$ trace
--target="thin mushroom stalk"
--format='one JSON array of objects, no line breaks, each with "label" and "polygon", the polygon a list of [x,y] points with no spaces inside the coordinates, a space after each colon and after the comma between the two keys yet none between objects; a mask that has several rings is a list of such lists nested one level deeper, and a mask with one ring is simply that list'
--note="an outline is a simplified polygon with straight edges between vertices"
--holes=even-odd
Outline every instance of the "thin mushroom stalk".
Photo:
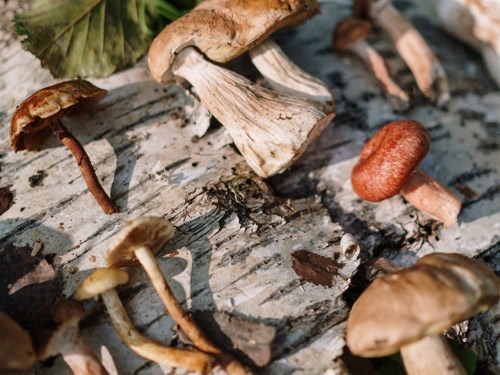
[{"label": "thin mushroom stalk", "polygon": [[332,111],[334,107],[334,96],[330,89],[318,78],[306,72],[290,60],[277,43],[270,38],[248,51],[252,62],[259,71],[274,90],[284,94],[301,97],[316,101],[325,105],[327,110]]},{"label": "thin mushroom stalk", "polygon": [[262,177],[268,177],[282,172],[297,160],[312,141],[316,139],[333,117],[334,113],[325,114],[318,103],[295,97],[278,94],[255,84],[242,76],[208,62],[191,46],[180,51],[174,62],[172,70],[174,74],[187,80],[195,89],[204,105],[228,130],[238,148],[254,171]]},{"label": "thin mushroom stalk", "polygon": [[448,80],[443,66],[429,46],[415,27],[391,4],[390,0],[385,0],[378,4],[373,4],[375,0],[357,0],[358,3],[366,3],[363,5],[369,8],[368,13],[371,19],[385,31],[393,41],[397,50],[412,72],[415,78],[417,85],[422,92],[432,103],[441,106],[450,100],[450,94]]},{"label": "thin mushroom stalk", "polygon": [[118,208],[105,191],[99,181],[89,157],[81,143],[64,127],[60,120],[54,120],[50,126],[55,135],[60,141],[64,145],[70,150],[77,162],[79,168],[86,184],[91,194],[92,194],[104,213],[109,214],[118,212]]},{"label": "thin mushroom stalk", "polygon": [[460,361],[451,349],[447,342],[445,337],[441,335],[434,335],[425,337],[418,341],[401,347],[400,351],[404,364],[407,375],[429,374],[452,375],[468,375]]},{"label": "thin mushroom stalk", "polygon": [[401,188],[400,193],[408,202],[418,209],[426,213],[433,218],[441,222],[448,227],[455,224],[462,205],[461,201],[454,192],[418,168],[417,167]]}]

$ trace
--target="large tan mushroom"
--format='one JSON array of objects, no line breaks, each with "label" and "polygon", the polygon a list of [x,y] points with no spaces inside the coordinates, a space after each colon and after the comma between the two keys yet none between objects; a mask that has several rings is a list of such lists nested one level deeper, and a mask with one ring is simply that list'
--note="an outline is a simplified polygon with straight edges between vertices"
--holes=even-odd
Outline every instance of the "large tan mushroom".
[{"label": "large tan mushroom", "polygon": [[179,367],[205,374],[209,372],[215,365],[215,359],[209,355],[201,352],[164,346],[144,336],[135,328],[128,315],[115,289],[118,286],[124,284],[128,281],[128,272],[118,269],[98,269],[93,273],[80,285],[75,294],[75,298],[79,301],[99,296],[100,295],[110,316],[112,323],[120,337],[126,345],[139,355],[149,360],[159,363],[167,364],[173,367]]},{"label": "large tan mushroom", "polygon": [[380,357],[400,351],[408,374],[435,374],[466,375],[465,370],[451,350],[442,334],[453,325],[484,311],[496,304],[500,297],[500,279],[494,272],[480,262],[457,253],[434,253],[423,257],[412,267],[387,274],[373,281],[353,305],[347,324],[346,341],[351,353],[364,357]]},{"label": "large tan mushroom", "polygon": [[231,356],[222,352],[220,348],[214,345],[196,323],[191,316],[185,312],[173,293],[154,256],[174,234],[174,229],[171,223],[167,220],[159,217],[147,216],[126,223],[122,230],[116,234],[108,244],[108,253],[105,261],[109,267],[116,267],[133,265],[140,263],[151,280],[154,287],[171,316],[197,348],[205,352],[213,354],[229,374],[238,375],[252,373],[249,369]]},{"label": "large tan mushroom", "polygon": [[12,370],[28,370],[34,365],[36,358],[32,340],[29,334],[8,315],[0,311],[0,373]]},{"label": "large tan mushroom", "polygon": [[[261,177],[268,177],[283,171],[299,158],[309,144],[314,141],[334,116],[333,95],[327,104],[328,90],[325,86],[316,91],[318,81],[307,85],[292,86],[289,82],[302,81],[305,75],[297,74],[295,79],[286,79],[287,75],[275,74],[283,91],[304,92],[304,96],[293,96],[282,94],[266,89],[235,73],[210,62],[224,63],[250,50],[265,40],[274,32],[284,26],[298,23],[316,14],[319,10],[319,4],[313,0],[261,0],[249,2],[242,0],[207,0],[182,17],[168,25],[154,40],[148,54],[149,67],[154,80],[165,83],[174,81],[175,77],[185,79],[193,86],[204,105],[227,129],[251,168]],[[281,53],[269,43],[267,49],[277,53],[257,52],[253,55],[267,55],[262,66],[256,58],[256,65],[265,71]],[[315,88],[312,95],[305,86]],[[309,100],[304,97],[314,98],[319,100]]]},{"label": "large tan mushroom", "polygon": [[448,102],[450,98],[450,94],[448,80],[444,68],[432,50],[418,31],[392,4],[390,0],[355,0],[353,10],[354,16],[362,18],[369,18],[386,32],[395,44],[397,50],[412,72],[415,78],[417,85],[424,95],[433,103],[440,106]]},{"label": "large tan mushroom", "polygon": [[84,80],[70,80],[46,87],[36,92],[22,102],[17,108],[11,120],[10,137],[11,146],[14,151],[31,150],[39,146],[51,132],[71,151],[76,160],[88,189],[106,214],[118,213],[118,209],[100,184],[90,160],[84,148],[62,123],[61,118],[65,116],[76,116],[81,114],[98,103],[108,92]]}]

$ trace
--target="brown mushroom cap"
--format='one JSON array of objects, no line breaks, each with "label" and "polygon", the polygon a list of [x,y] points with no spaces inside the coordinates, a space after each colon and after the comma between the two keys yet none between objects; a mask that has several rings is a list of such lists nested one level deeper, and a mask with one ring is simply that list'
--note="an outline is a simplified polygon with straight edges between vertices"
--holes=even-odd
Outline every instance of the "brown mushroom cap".
[{"label": "brown mushroom cap", "polygon": [[358,162],[354,167],[351,174],[351,181],[354,191],[362,198],[368,201],[378,202],[398,194],[405,182],[411,175],[428,152],[430,145],[430,137],[424,126],[418,122],[411,120],[399,120],[386,125],[375,134],[365,145],[360,155]]},{"label": "brown mushroom cap", "polygon": [[17,324],[14,320],[4,313],[0,311],[0,374],[5,370],[29,370],[33,365],[36,359],[31,338],[26,331]]},{"label": "brown mushroom cap", "polygon": [[333,37],[334,45],[334,49],[337,51],[342,51],[346,50],[349,46],[357,42],[357,41],[365,39],[370,33],[372,29],[372,24],[368,21],[352,17],[343,20],[338,24],[334,31],[334,39]]},{"label": "brown mushroom cap", "polygon": [[453,325],[489,308],[498,302],[500,293],[500,280],[496,274],[478,261],[456,253],[433,253],[422,258],[412,267],[388,274],[373,281],[353,305],[348,319],[346,340],[349,348],[353,354],[365,357],[375,357],[388,355],[397,351],[401,347],[416,341],[428,335],[438,335]]},{"label": "brown mushroom cap", "polygon": [[109,241],[108,248],[108,253],[106,259],[106,264],[110,267],[118,267],[134,265],[137,261],[134,252],[140,247],[146,247],[154,255],[158,252],[169,239],[173,237],[174,231],[174,226],[167,220],[159,217],[147,216],[127,222],[121,230]]},{"label": "brown mushroom cap", "polygon": [[151,45],[148,55],[148,61],[150,70],[154,79],[160,82],[170,82],[173,78],[171,67],[177,53],[188,46],[194,46],[210,60],[221,63],[226,62],[242,54],[261,42],[274,32],[285,26],[294,25],[311,17],[319,12],[319,5],[316,0],[206,0],[184,16],[169,24],[155,39]]},{"label": "brown mushroom cap", "polygon": [[107,291],[115,288],[120,285],[124,284],[128,282],[129,276],[127,272],[123,270],[112,268],[105,268],[103,269],[98,269],[87,278],[78,288],[75,293],[75,299],[80,301],[98,296]]},{"label": "brown mushroom cap", "polygon": [[36,92],[22,102],[17,108],[11,121],[10,136],[10,140],[11,146],[15,152],[26,149],[29,150],[35,148],[43,142],[49,133],[48,127],[53,120],[59,119],[66,115],[76,115],[95,105],[107,94],[107,90],[101,89],[87,81],[78,79],[63,82],[44,88]]}]

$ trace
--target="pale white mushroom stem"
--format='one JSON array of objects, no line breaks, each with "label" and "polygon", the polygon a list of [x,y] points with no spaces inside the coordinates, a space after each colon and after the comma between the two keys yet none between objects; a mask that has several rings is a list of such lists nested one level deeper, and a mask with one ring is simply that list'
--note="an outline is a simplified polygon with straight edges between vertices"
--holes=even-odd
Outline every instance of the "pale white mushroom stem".
[{"label": "pale white mushroom stem", "polygon": [[202,102],[220,123],[226,127],[236,145],[252,169],[261,177],[268,177],[282,172],[297,160],[312,141],[316,139],[333,117],[335,113],[325,113],[319,104],[305,99],[279,94],[255,84],[240,75],[206,61],[200,53],[191,46],[180,51],[172,65],[174,74],[187,80],[195,89]]},{"label": "pale white mushroom stem", "polygon": [[207,354],[200,352],[167,347],[145,337],[139,333],[130,320],[123,306],[115,289],[111,289],[100,294],[110,315],[112,323],[122,340],[135,352],[139,355],[149,360],[159,363],[164,363],[174,367],[178,367],[185,368],[189,370],[197,371],[202,374],[208,373],[214,364],[214,359]]},{"label": "pale white mushroom stem", "polygon": [[78,332],[78,327],[76,327],[67,331],[66,336],[67,340],[71,342],[71,345],[61,345],[59,352],[65,362],[71,369],[74,375],[108,375],[107,371],[98,359],[92,349],[89,345]]},{"label": "pale white mushroom stem", "polygon": [[229,375],[236,375],[251,374],[250,370],[243,365],[231,356],[224,353],[210,341],[192,318],[190,314],[186,313],[176,298],[168,284],[154,256],[147,247],[139,247],[134,252],[134,254],[151,280],[154,287],[165,306],[168,312],[181,329],[197,348],[205,352],[214,354],[219,360]]},{"label": "pale white mushroom stem", "polygon": [[268,82],[273,89],[278,92],[289,95],[302,97],[323,103],[330,109],[334,104],[334,96],[331,90],[318,78],[306,72],[289,59],[276,42],[271,39],[268,39],[250,50],[249,54],[251,61]]},{"label": "pale white mushroom stem", "polygon": [[447,228],[455,224],[462,205],[461,200],[456,196],[454,192],[418,168],[417,168],[407,180],[401,189],[400,192],[408,202],[418,209],[426,213],[433,218],[444,223]]},{"label": "pale white mushroom stem", "polygon": [[441,335],[434,335],[425,337],[418,341],[404,346],[400,349],[400,353],[403,359],[405,369],[408,375],[425,375],[429,374],[452,375],[468,375],[463,366],[451,349],[447,342],[445,337]]},{"label": "pale white mushroom stem", "polygon": [[395,44],[397,50],[412,72],[419,88],[429,99],[432,102],[439,106],[444,104],[449,100],[450,96],[448,81],[446,74],[442,65],[421,35],[409,21],[392,5],[389,0],[373,16],[374,21],[382,28],[386,31]]},{"label": "pale white mushroom stem", "polygon": [[409,107],[410,101],[408,95],[394,82],[390,76],[383,57],[363,39],[364,40],[359,40],[347,47],[347,50],[357,55],[370,70],[385,93],[392,108],[398,111],[406,111]]}]

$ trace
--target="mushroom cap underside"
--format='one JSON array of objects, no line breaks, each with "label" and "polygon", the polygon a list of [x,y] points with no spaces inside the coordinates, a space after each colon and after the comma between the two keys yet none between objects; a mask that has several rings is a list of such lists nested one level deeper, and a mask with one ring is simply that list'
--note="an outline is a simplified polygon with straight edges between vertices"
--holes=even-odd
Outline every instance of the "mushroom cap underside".
[{"label": "mushroom cap underside", "polygon": [[32,341],[27,332],[8,315],[0,311],[0,330],[2,333],[0,336],[0,373],[4,370],[27,370],[32,367],[36,359]]},{"label": "mushroom cap underside", "polygon": [[108,243],[108,253],[106,259],[106,264],[110,267],[118,267],[136,265],[136,259],[134,252],[140,247],[145,247],[154,254],[158,252],[168,240],[172,238],[174,234],[174,227],[168,220],[158,217],[150,216],[146,216],[127,222],[124,226]]},{"label": "mushroom cap underside", "polygon": [[85,280],[80,284],[75,293],[75,299],[80,301],[98,296],[107,291],[115,288],[128,282],[129,276],[127,272],[123,270],[115,268],[102,268],[95,271]]},{"label": "mushroom cap underside", "polygon": [[102,89],[85,80],[76,79],[76,80],[65,81],[42,89],[36,92],[23,101],[17,108],[11,120],[10,135],[10,143],[14,151],[26,149],[32,149],[41,144],[49,133],[48,127],[52,121],[57,120],[64,116],[75,116],[84,112],[98,103],[107,94],[107,90]]},{"label": "mushroom cap underside", "polygon": [[346,339],[349,348],[353,354],[365,357],[376,357],[388,355],[398,351],[403,346],[416,341],[427,335],[438,335],[453,325],[489,308],[498,302],[500,291],[500,280],[494,272],[479,262],[461,254],[451,253],[446,254],[434,253],[424,257],[412,267],[388,274],[373,281],[354,304],[348,319]]},{"label": "mushroom cap underside", "polygon": [[151,73],[154,79],[160,82],[169,82],[173,80],[173,74],[171,68],[176,55],[183,49],[190,46],[195,47],[211,61],[222,63],[232,60],[260,43],[276,31],[286,26],[293,26],[319,13],[319,3],[315,0],[208,0],[203,2],[187,14],[166,26],[162,32],[152,42],[148,55],[148,62]]},{"label": "mushroom cap underside", "polygon": [[430,147],[430,137],[424,126],[417,121],[409,120],[400,120],[387,124],[382,128],[367,142],[363,148],[358,161],[351,173],[351,184],[357,195],[367,201],[378,202],[398,194],[403,185],[415,170],[426,155]]}]

